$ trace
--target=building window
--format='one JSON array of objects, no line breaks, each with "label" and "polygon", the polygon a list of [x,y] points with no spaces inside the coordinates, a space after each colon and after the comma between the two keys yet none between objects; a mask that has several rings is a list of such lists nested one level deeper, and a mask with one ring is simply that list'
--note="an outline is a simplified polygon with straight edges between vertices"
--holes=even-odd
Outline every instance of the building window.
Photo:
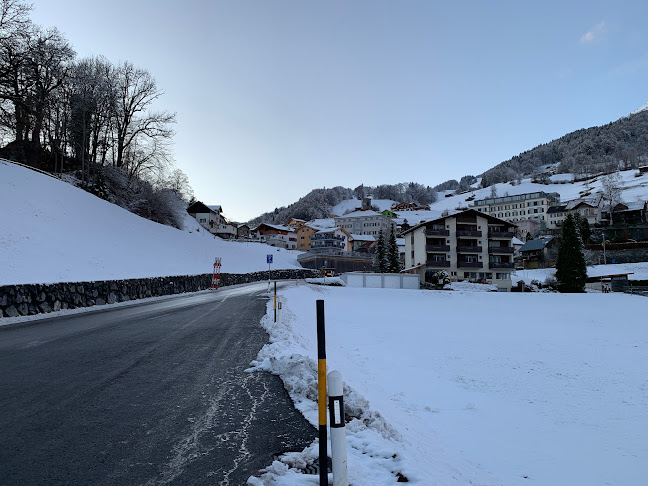
[{"label": "building window", "polygon": [[508,273],[496,273],[496,279],[501,280],[510,280],[510,274]]}]

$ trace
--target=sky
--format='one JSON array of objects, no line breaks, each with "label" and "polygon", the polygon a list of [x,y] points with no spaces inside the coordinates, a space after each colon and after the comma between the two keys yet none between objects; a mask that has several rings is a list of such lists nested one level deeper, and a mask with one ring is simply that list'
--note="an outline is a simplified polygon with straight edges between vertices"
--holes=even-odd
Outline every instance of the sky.
[{"label": "sky", "polygon": [[578,129],[605,124],[633,112],[648,101],[648,28],[648,1],[453,2],[364,0],[360,1],[247,0],[223,1],[113,0],[109,2],[31,0],[33,22],[62,31],[80,56],[102,55],[116,63],[127,60],[150,71],[165,94],[155,107],[177,113],[174,154],[176,166],[187,174],[197,199],[207,204],[221,204],[227,217],[239,223],[298,200],[314,188],[415,182],[432,186],[450,179],[479,174],[514,155]]}]

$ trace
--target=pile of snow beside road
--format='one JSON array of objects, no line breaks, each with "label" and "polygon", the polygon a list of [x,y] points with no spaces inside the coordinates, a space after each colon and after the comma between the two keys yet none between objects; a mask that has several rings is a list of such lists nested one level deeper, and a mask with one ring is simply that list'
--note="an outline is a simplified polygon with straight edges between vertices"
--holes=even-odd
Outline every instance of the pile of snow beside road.
[{"label": "pile of snow beside road", "polygon": [[[345,404],[353,420],[347,424],[349,479],[354,486],[392,485],[400,472],[414,484],[505,485],[549,484],[556,486],[622,484],[643,485],[648,454],[648,385],[644,371],[648,356],[648,329],[644,321],[648,298],[619,294],[494,293],[341,288],[302,285],[281,291],[282,310],[278,324],[266,317],[263,322],[270,335],[270,343],[260,351],[256,367],[281,375],[298,408],[312,424],[317,425],[317,358],[315,300],[325,300],[327,357],[327,368],[341,371],[345,384]],[[317,478],[296,471],[317,456],[316,446],[301,454],[294,454],[270,466],[261,479],[251,478],[249,485],[317,485]]]},{"label": "pile of snow beside road", "polygon": [[191,217],[189,231],[182,231],[146,220],[71,185],[48,176],[7,162],[0,162],[0,285],[88,281],[182,275],[203,274],[212,272],[215,257],[222,257],[222,273],[247,273],[268,270],[265,254],[272,253],[274,257],[273,269],[301,268],[296,259],[298,252],[275,249],[264,244],[228,242],[214,237],[203,230],[196,232],[197,224]]}]

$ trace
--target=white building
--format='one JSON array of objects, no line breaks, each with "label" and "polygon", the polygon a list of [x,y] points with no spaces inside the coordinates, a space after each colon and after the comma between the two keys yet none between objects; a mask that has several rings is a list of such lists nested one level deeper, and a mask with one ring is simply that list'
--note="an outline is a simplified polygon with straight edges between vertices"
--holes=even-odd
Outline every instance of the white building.
[{"label": "white building", "polygon": [[541,229],[546,226],[548,219],[547,214],[549,207],[559,205],[561,196],[557,193],[546,193],[541,191],[538,192],[509,196],[490,198],[474,201],[473,208],[477,211],[507,221],[515,223],[528,220],[539,223]]},{"label": "white building", "polygon": [[385,236],[389,235],[392,229],[396,231],[395,222],[390,218],[380,213],[370,210],[357,211],[335,218],[335,225],[344,229],[349,233],[359,235],[367,235],[378,236],[381,229]]},{"label": "white building", "polygon": [[452,280],[467,280],[497,284],[500,291],[511,291],[511,274],[514,269],[514,248],[512,244],[515,228],[514,224],[475,210],[470,209],[462,212],[418,224],[403,233],[405,241],[405,271],[419,274],[422,282],[432,281],[431,273],[441,270],[446,271]]}]

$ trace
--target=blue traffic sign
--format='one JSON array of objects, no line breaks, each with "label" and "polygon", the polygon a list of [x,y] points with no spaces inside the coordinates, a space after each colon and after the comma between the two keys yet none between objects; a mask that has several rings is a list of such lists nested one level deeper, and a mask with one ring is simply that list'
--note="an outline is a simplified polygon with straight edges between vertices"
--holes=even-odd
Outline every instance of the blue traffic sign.
[{"label": "blue traffic sign", "polygon": [[267,256],[267,262],[268,264],[272,264],[273,262],[273,255],[269,254]]}]

